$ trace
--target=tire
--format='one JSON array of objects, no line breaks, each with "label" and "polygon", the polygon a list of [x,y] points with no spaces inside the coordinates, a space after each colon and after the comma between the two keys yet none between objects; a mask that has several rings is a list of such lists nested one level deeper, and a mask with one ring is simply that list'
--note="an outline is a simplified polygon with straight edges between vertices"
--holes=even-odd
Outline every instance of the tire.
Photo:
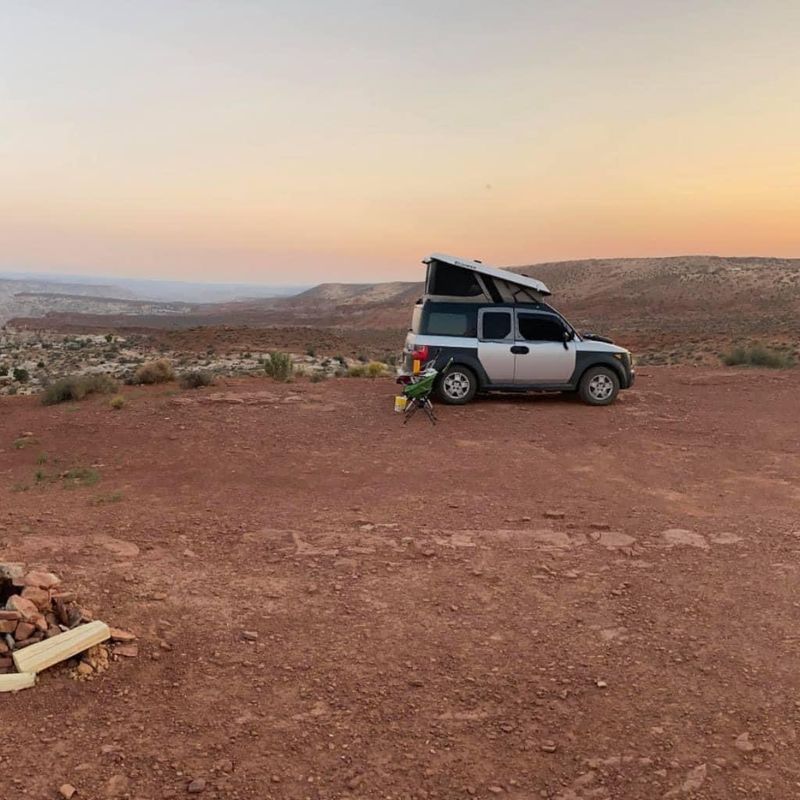
[{"label": "tire", "polygon": [[588,369],[583,375],[581,379],[578,392],[582,401],[590,405],[600,406],[609,405],[614,402],[620,390],[620,379],[613,369],[602,366],[596,366]]},{"label": "tire", "polygon": [[460,365],[451,365],[441,373],[437,387],[437,394],[443,403],[454,405],[463,405],[472,400],[478,389],[477,377],[473,371],[467,367]]}]

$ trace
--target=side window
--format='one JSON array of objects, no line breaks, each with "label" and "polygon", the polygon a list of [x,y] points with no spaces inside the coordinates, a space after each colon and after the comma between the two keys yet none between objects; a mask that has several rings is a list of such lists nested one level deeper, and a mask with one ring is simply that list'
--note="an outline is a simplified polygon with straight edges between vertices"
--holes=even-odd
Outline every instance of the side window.
[{"label": "side window", "polygon": [[433,311],[428,315],[426,334],[431,335],[446,335],[463,337],[470,335],[469,314],[454,312],[456,313],[437,311]]},{"label": "side window", "polygon": [[520,313],[518,316],[519,331],[521,338],[527,341],[544,341],[563,342],[563,334],[565,329],[560,321],[555,318],[549,316],[530,314],[524,314]]},{"label": "side window", "polygon": [[503,340],[509,337],[511,333],[512,314],[507,311],[485,311],[482,315],[480,338],[483,340]]}]

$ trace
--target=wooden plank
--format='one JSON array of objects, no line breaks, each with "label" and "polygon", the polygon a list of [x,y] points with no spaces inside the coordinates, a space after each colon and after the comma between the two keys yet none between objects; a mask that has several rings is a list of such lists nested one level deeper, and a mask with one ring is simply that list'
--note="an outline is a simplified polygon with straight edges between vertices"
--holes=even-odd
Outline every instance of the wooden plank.
[{"label": "wooden plank", "polygon": [[18,672],[30,672],[37,673],[55,664],[74,656],[103,641],[107,640],[110,636],[110,629],[104,622],[94,621],[25,648],[14,651],[13,658]]},{"label": "wooden plank", "polygon": [[24,689],[34,687],[36,680],[36,673],[14,673],[12,674],[4,674],[0,675],[0,693],[5,692],[15,692]]}]

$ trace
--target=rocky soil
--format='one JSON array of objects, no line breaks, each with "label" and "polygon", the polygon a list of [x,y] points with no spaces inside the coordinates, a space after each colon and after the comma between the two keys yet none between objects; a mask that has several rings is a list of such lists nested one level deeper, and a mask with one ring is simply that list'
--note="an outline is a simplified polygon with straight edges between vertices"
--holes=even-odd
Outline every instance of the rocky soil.
[{"label": "rocky soil", "polygon": [[[212,800],[476,798],[607,800],[790,798],[800,793],[800,672],[799,668],[800,426],[797,413],[800,373],[648,367],[614,407],[592,408],[557,397],[493,397],[462,408],[440,407],[436,429],[420,416],[404,427],[391,410],[395,387],[389,380],[280,384],[263,379],[220,379],[216,387],[175,395],[169,387],[127,388],[125,409],[113,412],[101,398],[48,408],[27,397],[0,398],[0,560],[49,565],[80,596],[92,597],[94,614],[138,635],[139,653],[85,683],[45,672],[36,690],[0,698],[0,764],[5,800],[60,797],[161,799],[195,795]],[[37,473],[93,475],[93,480],[40,480]]]},{"label": "rocky soil", "polygon": [[[211,339],[205,348],[197,348],[197,342],[180,341],[180,336],[159,338],[147,335],[90,334],[69,335],[46,331],[17,330],[8,326],[0,330],[0,395],[35,395],[50,383],[68,375],[105,373],[123,382],[130,379],[139,365],[149,360],[167,358],[178,373],[202,370],[218,376],[264,375],[263,362],[272,350],[263,349],[255,350],[240,342],[234,347],[216,348]],[[324,378],[346,374],[371,360],[366,354],[358,357],[317,353],[313,348],[291,354],[295,374]],[[381,362],[387,372],[391,366]]]}]

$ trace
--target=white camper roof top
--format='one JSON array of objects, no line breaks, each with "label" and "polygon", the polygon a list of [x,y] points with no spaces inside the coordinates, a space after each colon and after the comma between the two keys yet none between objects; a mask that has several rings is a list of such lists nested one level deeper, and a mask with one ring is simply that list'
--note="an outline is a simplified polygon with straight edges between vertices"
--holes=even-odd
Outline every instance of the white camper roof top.
[{"label": "white camper roof top", "polygon": [[479,261],[464,259],[440,253],[433,253],[422,261],[427,264],[434,260],[469,270],[524,287],[532,289],[543,295],[551,295],[550,291],[545,284],[538,280],[485,264]]}]

